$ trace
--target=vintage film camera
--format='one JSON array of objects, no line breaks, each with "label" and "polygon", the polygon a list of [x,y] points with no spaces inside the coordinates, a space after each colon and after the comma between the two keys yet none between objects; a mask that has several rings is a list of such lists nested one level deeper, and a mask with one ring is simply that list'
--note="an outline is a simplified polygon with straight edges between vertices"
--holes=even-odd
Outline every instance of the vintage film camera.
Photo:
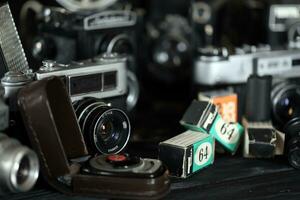
[{"label": "vintage film camera", "polygon": [[[50,185],[57,190],[66,194],[72,194],[101,197],[135,199],[139,198],[152,199],[162,198],[168,191],[170,182],[168,178],[168,172],[159,160],[134,157],[124,154],[95,156],[87,151],[87,144],[84,143],[84,134],[81,133],[74,109],[65,83],[58,77],[51,76],[31,83],[20,90],[18,97],[18,104],[22,114],[30,140],[40,159],[42,172],[45,179]],[[117,111],[112,109],[103,118],[115,116]],[[102,137],[102,130],[98,130],[96,137]],[[99,113],[106,109],[104,105],[102,108],[97,108]],[[121,126],[127,126],[124,122]],[[111,123],[115,123],[112,119]],[[115,127],[111,130],[116,130]]]},{"label": "vintage film camera", "polygon": [[268,23],[268,43],[273,46],[283,46],[287,43],[291,46],[295,45],[295,41],[300,40],[299,35],[299,33],[297,27],[299,27],[300,19],[300,3],[295,1],[294,4],[290,1],[289,4],[271,4],[269,8]]},{"label": "vintage film camera", "polygon": [[[67,64],[75,60],[89,59],[98,55],[106,52],[110,53],[114,52],[129,55],[135,59],[136,49],[136,37],[135,30],[137,22],[137,14],[131,9],[131,5],[124,2],[103,10],[96,10],[100,8],[72,11],[59,7],[50,7],[41,5],[37,2],[32,2],[28,5],[23,5],[24,11],[21,21],[26,24],[26,13],[30,14],[30,10],[36,12],[37,32],[29,42],[31,42],[27,48],[31,49],[31,56],[36,60],[40,62],[49,59],[62,63]],[[27,27],[20,27],[22,29]]]},{"label": "vintage film camera", "polygon": [[[24,135],[24,130],[10,130],[9,124],[11,123],[10,118],[12,117],[10,111],[14,109],[14,105],[12,105],[8,101],[8,107],[5,103],[7,95],[2,86],[0,86],[0,159],[0,196],[6,193],[15,192],[24,192],[32,189],[38,179],[39,171],[39,162],[36,154],[32,150],[20,143],[15,136]],[[4,4],[0,6],[0,63],[1,66],[0,71],[0,78],[8,71],[26,71],[29,69],[27,61],[18,35],[16,29],[8,4]]]},{"label": "vintage film camera", "polygon": [[[0,131],[1,129],[0,138],[0,158],[1,156],[0,165],[0,196],[7,193],[11,193],[24,192],[32,189],[36,182],[38,178],[39,172],[39,161],[37,156],[35,152],[20,143],[17,139],[9,137],[11,135],[7,135],[7,129],[9,122],[9,111],[8,107],[4,102],[4,90],[1,85],[0,92]],[[17,133],[20,134],[25,134],[23,133]],[[2,132],[6,132],[6,134]]]},{"label": "vintage film camera", "polygon": [[242,48],[237,48],[235,54],[229,55],[226,48],[207,48],[199,49],[199,55],[195,58],[194,67],[194,83],[202,85],[210,85],[208,86],[222,85],[241,84],[246,83],[248,76],[254,73],[261,76],[264,75],[278,75],[286,77],[290,77],[297,76],[299,71],[298,67],[300,66],[300,50],[298,49],[289,48],[285,50],[271,50],[269,45],[257,46],[250,46],[246,45]]},{"label": "vintage film camera", "polygon": [[115,54],[105,54],[89,60],[73,63],[68,65],[58,64],[52,61],[43,61],[44,65],[35,73],[37,81],[52,76],[57,76],[61,78],[65,84],[69,95],[73,103],[73,106],[78,119],[79,124],[90,152],[94,154],[99,153],[111,154],[112,153],[118,153],[124,149],[129,140],[131,132],[130,122],[126,113],[126,100],[127,96],[126,59],[122,56]]},{"label": "vintage film camera", "polygon": [[[128,64],[128,70],[127,74],[128,84],[128,98],[127,100],[128,110],[134,109],[139,97],[139,85],[137,75],[137,40],[138,14],[133,10],[128,2],[119,2],[113,1],[101,2],[83,2],[77,1],[73,4],[68,1],[57,1],[62,4],[65,8],[44,6],[36,1],[31,1],[24,4],[21,13],[21,30],[23,34],[28,53],[30,62],[33,69],[40,65],[43,60],[54,60],[59,63],[68,64],[74,61],[89,59],[104,53],[116,53],[126,55]],[[31,33],[28,29],[30,21],[34,16],[37,24],[31,25],[32,29],[37,29],[35,33]],[[84,4],[83,9],[75,9]],[[90,8],[92,5],[100,7]],[[110,5],[109,9],[105,5]],[[31,15],[33,11],[36,15]]]}]

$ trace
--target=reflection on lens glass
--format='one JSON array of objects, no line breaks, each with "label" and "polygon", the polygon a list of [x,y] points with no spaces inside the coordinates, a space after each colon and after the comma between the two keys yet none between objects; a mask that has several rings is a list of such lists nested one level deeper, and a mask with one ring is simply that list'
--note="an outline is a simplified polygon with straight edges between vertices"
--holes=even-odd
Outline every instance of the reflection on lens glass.
[{"label": "reflection on lens glass", "polygon": [[106,122],[105,122],[99,126],[99,132],[98,132],[101,138],[105,141],[109,139],[109,136],[110,138],[113,134],[113,126],[112,122],[108,121]]},{"label": "reflection on lens glass", "polygon": [[277,113],[283,123],[285,123],[294,118],[300,115],[300,95],[297,90],[291,90],[284,94],[280,99],[276,107]]},{"label": "reflection on lens glass", "polygon": [[28,158],[27,156],[23,158],[22,157],[20,164],[19,163],[19,168],[17,174],[17,181],[18,185],[21,185],[25,183],[28,178],[29,174],[30,167],[30,163]]}]

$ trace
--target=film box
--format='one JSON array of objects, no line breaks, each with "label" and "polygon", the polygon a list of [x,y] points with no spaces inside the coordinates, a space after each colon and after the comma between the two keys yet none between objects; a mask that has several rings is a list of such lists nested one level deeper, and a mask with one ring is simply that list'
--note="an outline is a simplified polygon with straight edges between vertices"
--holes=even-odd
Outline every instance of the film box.
[{"label": "film box", "polygon": [[197,132],[189,130],[185,132],[172,138],[162,142],[159,145],[159,159],[168,167],[171,176],[185,178],[206,167],[214,162],[215,140],[212,136],[201,132]]},{"label": "film box", "polygon": [[226,122],[238,122],[238,98],[237,94],[230,90],[216,90],[218,91],[200,92],[198,95],[198,99],[199,101],[204,100],[208,101],[211,100],[216,107],[219,113]]},{"label": "film box", "polygon": [[235,153],[240,143],[242,136],[244,132],[244,128],[238,123],[228,123],[222,119],[222,117],[218,114],[217,109],[215,105],[209,101],[200,101],[194,100],[188,108],[182,118],[180,122],[183,126],[190,130],[202,132],[209,134],[215,138],[224,148],[233,154]]}]

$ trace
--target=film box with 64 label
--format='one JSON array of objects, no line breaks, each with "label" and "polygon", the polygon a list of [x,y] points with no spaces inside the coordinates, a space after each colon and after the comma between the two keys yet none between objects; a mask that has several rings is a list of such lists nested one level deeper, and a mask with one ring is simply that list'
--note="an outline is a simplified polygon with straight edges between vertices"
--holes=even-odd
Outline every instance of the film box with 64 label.
[{"label": "film box with 64 label", "polygon": [[191,104],[187,109],[180,121],[181,124],[188,129],[201,132],[206,133],[210,135],[216,139],[223,147],[233,154],[235,153],[240,143],[240,141],[244,131],[244,128],[238,123],[228,123],[223,120],[221,116],[218,112],[216,106],[210,101],[200,101],[194,100]]},{"label": "film box with 64 label", "polygon": [[212,136],[201,132],[197,132],[189,130],[185,132],[172,138],[162,142],[159,145],[159,159],[167,166],[169,170],[171,175],[178,177],[185,178],[200,170],[214,162],[215,140]]}]

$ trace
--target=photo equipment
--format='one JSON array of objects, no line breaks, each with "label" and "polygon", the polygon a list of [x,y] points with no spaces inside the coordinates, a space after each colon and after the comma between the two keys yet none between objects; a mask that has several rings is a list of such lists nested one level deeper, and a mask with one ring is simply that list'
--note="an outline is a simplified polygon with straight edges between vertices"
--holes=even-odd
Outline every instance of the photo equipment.
[{"label": "photo equipment", "polygon": [[134,162],[127,163],[131,158],[122,154],[118,155],[103,155],[99,157],[94,157],[89,155],[73,108],[71,100],[65,85],[59,77],[50,77],[33,82],[21,89],[18,98],[18,104],[20,108],[32,146],[36,151],[40,159],[43,176],[48,184],[60,192],[71,195],[80,195],[93,197],[97,197],[133,199],[156,199],[161,198],[166,195],[169,189],[170,181],[168,177],[168,172],[161,163],[160,161],[149,159],[141,159],[142,164]]},{"label": "photo equipment", "polygon": [[125,112],[120,109],[112,107],[106,104],[100,100],[95,98],[86,98],[74,102],[73,105],[78,121],[80,127],[83,134],[85,141],[91,145],[86,146],[90,149],[90,152],[106,154],[118,153],[122,151],[128,143],[130,137],[131,131],[130,123],[128,118]]}]

